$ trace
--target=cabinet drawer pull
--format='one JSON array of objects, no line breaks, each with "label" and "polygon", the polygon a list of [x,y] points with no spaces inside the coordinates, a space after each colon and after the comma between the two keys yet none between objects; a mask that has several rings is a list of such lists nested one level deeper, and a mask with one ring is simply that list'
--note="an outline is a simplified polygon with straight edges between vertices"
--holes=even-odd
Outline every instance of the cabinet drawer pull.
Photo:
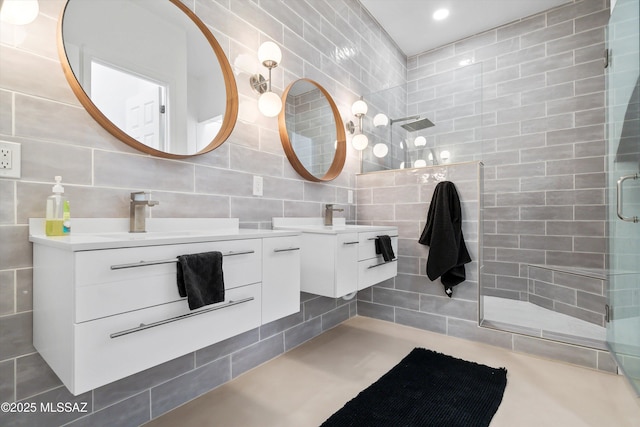
[{"label": "cabinet drawer pull", "polygon": [[380,263],[378,264],[372,265],[367,267],[367,269],[370,269],[378,267],[384,265],[397,261],[397,259],[396,259],[389,261]]},{"label": "cabinet drawer pull", "polygon": [[116,338],[133,333],[170,323],[187,318],[193,317],[199,315],[240,304],[254,300],[254,297],[249,297],[235,301],[230,301],[225,304],[212,307],[199,311],[177,316],[159,321],[148,324],[141,323],[140,326],[122,331],[110,334],[110,338]]},{"label": "cabinet drawer pull", "polygon": [[346,245],[350,245],[357,244],[360,242],[358,241],[353,241],[349,242],[345,242],[342,244]]},{"label": "cabinet drawer pull", "polygon": [[[396,235],[391,235],[388,237],[392,238],[396,238],[400,236]],[[379,238],[377,237],[373,237],[375,238],[368,238],[368,240],[375,240]]]},{"label": "cabinet drawer pull", "polygon": [[300,247],[295,247],[291,248],[286,248],[278,249],[274,249],[274,252],[284,252],[300,250]]},{"label": "cabinet drawer pull", "polygon": [[[140,261],[136,263],[121,264],[117,265],[113,265],[109,268],[112,270],[115,270],[131,268],[147,266],[163,264],[175,263],[178,261],[176,257],[171,259],[158,260],[150,261]],[[231,256],[256,253],[254,250],[245,250],[243,251],[232,252],[223,253],[222,256]]]}]

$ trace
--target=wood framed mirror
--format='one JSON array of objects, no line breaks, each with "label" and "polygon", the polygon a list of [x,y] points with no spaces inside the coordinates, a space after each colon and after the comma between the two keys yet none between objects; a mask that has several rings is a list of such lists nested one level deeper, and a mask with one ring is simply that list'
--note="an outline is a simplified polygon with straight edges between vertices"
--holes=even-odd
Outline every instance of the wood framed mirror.
[{"label": "wood framed mirror", "polygon": [[164,158],[183,158],[208,152],[218,147],[228,138],[236,123],[238,112],[238,95],[235,79],[226,55],[206,25],[186,6],[179,0],[111,0],[107,1],[67,0],[58,23],[58,51],[67,81],[82,105],[99,124],[118,139],[143,152]]},{"label": "wood framed mirror", "polygon": [[335,103],[330,95],[323,87],[313,80],[304,78],[292,82],[283,93],[283,108],[278,117],[280,138],[286,155],[289,161],[298,174],[308,180],[317,182],[333,180],[342,172],[346,157],[346,136],[339,112]]}]

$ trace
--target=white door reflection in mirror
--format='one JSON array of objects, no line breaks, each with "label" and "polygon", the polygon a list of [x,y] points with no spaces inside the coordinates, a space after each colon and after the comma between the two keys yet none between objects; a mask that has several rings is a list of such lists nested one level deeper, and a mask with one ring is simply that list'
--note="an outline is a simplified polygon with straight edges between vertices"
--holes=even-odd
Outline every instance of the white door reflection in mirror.
[{"label": "white door reflection in mirror", "polygon": [[115,125],[124,130],[132,137],[142,143],[152,148],[165,151],[168,149],[165,138],[166,120],[166,107],[164,102],[167,89],[165,84],[159,83],[127,71],[92,61],[91,66],[91,96],[94,103]]}]

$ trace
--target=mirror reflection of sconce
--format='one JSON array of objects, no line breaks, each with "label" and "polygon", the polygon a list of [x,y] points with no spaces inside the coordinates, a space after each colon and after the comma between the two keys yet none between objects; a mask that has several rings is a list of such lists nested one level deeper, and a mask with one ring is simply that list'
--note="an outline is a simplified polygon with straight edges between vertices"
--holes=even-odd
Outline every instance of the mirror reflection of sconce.
[{"label": "mirror reflection of sconce", "polygon": [[373,153],[376,157],[381,158],[385,157],[388,153],[389,149],[387,145],[383,143],[378,143],[374,145],[373,149]]},{"label": "mirror reflection of sconce", "polygon": [[367,104],[362,100],[357,100],[352,106],[352,113],[358,120],[358,126],[356,127],[352,121],[349,121],[346,126],[348,131],[353,135],[356,131],[359,132],[355,134],[352,139],[352,144],[355,149],[361,151],[365,149],[368,144],[368,140],[367,136],[363,132],[363,118],[366,114],[368,110]]},{"label": "mirror reflection of sconce", "polygon": [[278,95],[273,92],[271,87],[272,77],[272,69],[278,66],[282,58],[281,49],[274,43],[269,41],[262,44],[258,51],[258,57],[260,62],[269,70],[268,79],[266,79],[260,74],[254,74],[250,79],[251,86],[257,93],[261,94],[258,101],[258,107],[261,113],[267,117],[276,117],[280,112],[282,108],[282,101]]},{"label": "mirror reflection of sconce", "polygon": [[383,113],[379,113],[374,116],[373,123],[375,127],[385,127],[389,124],[389,120],[388,116]]},{"label": "mirror reflection of sconce", "polygon": [[37,18],[39,11],[39,7],[38,0],[3,0],[0,11],[0,21],[8,24],[17,25],[26,25],[32,22]]}]

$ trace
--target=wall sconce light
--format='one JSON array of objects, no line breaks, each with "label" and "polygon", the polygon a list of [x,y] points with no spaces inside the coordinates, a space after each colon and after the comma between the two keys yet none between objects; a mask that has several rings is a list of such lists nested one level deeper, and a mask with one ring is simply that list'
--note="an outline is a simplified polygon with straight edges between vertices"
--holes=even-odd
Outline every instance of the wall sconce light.
[{"label": "wall sconce light", "polygon": [[251,86],[256,92],[261,94],[258,101],[258,107],[262,114],[268,117],[274,117],[278,115],[282,108],[282,100],[276,93],[272,92],[271,86],[272,76],[272,69],[278,66],[282,58],[281,49],[274,43],[269,41],[262,44],[258,50],[258,57],[260,62],[269,70],[268,79],[266,79],[260,74],[254,74],[250,79]]},{"label": "wall sconce light", "polygon": [[446,150],[444,150],[440,152],[440,157],[443,163],[444,162],[448,162],[450,158],[450,152]]},{"label": "wall sconce light", "polygon": [[360,151],[365,149],[368,144],[368,140],[367,136],[363,134],[363,118],[366,114],[368,110],[367,104],[362,100],[357,100],[352,106],[352,114],[358,118],[358,126],[356,127],[352,121],[349,121],[346,126],[348,131],[353,135],[357,129],[359,133],[354,135],[352,139],[352,144],[355,149]]},{"label": "wall sconce light", "polygon": [[373,123],[375,127],[386,127],[389,123],[389,118],[383,113],[379,113],[374,116]]},{"label": "wall sconce light", "polygon": [[39,11],[39,5],[37,0],[3,0],[0,11],[0,20],[6,23],[16,25],[25,25],[31,23],[37,18]]}]

